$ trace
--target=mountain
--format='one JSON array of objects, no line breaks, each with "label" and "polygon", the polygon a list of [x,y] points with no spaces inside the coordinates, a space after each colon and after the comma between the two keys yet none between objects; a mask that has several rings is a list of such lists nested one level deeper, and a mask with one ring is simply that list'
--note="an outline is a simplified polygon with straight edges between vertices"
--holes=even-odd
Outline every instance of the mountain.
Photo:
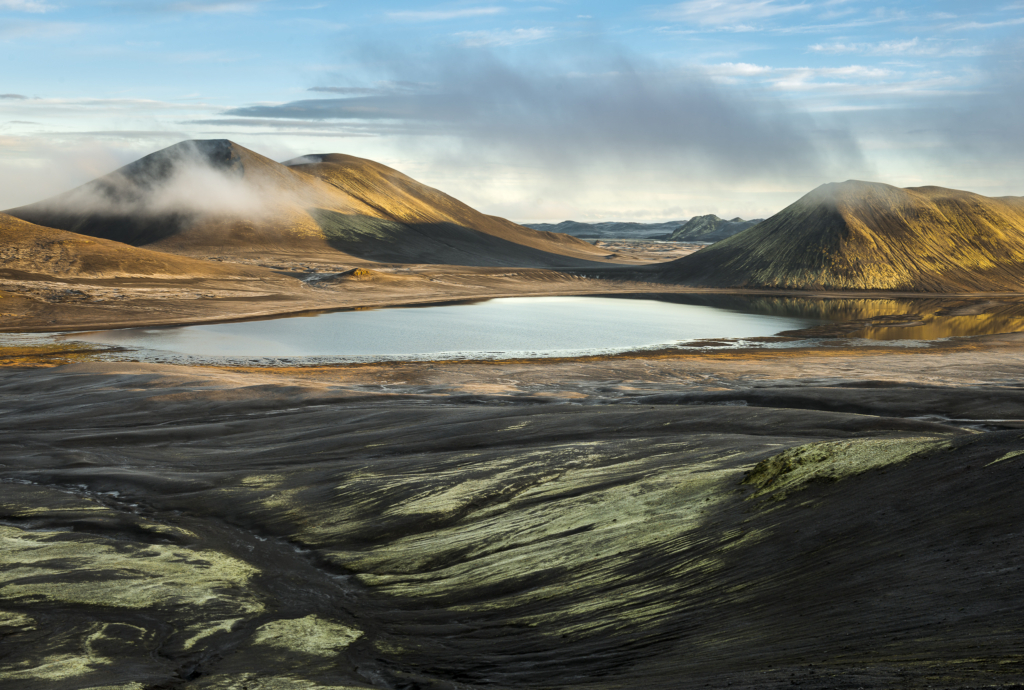
[{"label": "mountain", "polygon": [[0,212],[0,277],[11,278],[49,276],[61,278],[76,277],[95,279],[110,278],[155,278],[172,279],[202,277],[243,277],[261,275],[267,272],[262,269],[205,261],[134,247],[110,240],[95,238],[61,230],[34,225]]},{"label": "mountain", "polygon": [[[332,236],[332,245],[350,253],[358,252],[370,237],[392,243],[404,242],[404,254],[417,263],[461,263],[453,252],[484,257],[487,261],[470,265],[535,265],[567,266],[566,257],[594,260],[606,254],[587,243],[567,235],[533,230],[496,216],[486,215],[440,191],[425,185],[393,169],[376,162],[343,154],[316,154],[285,162],[290,170],[316,178],[373,211],[355,220],[349,214],[327,209],[316,209],[312,214],[322,228]],[[522,257],[519,264],[509,263],[511,257]],[[379,252],[383,256],[395,251],[390,248]]]},{"label": "mountain", "polygon": [[382,262],[545,267],[595,265],[603,253],[576,238],[539,233],[499,218],[484,215],[450,197],[385,166],[364,159],[334,154],[307,156],[283,165],[226,140],[186,141],[151,154],[108,175],[56,197],[8,211],[10,215],[40,225],[180,254],[262,256],[277,254],[332,254]]},{"label": "mountain", "polygon": [[668,239],[672,241],[678,241],[717,242],[733,236],[759,223],[763,219],[745,220],[737,217],[731,220],[724,220],[713,214],[709,214],[692,218],[672,233]]},{"label": "mountain", "polygon": [[697,286],[810,289],[871,289],[939,292],[1024,290],[1024,197],[989,198],[973,193],[931,186],[903,189],[884,184],[852,181],[822,185],[779,213],[747,231],[668,264],[659,273],[664,280]]},{"label": "mountain", "polygon": [[524,224],[524,226],[535,230],[562,233],[581,238],[592,239],[636,239],[645,240],[664,239],[685,222],[681,220],[658,223],[615,222],[586,223],[568,220],[555,224],[544,223],[532,224]]}]

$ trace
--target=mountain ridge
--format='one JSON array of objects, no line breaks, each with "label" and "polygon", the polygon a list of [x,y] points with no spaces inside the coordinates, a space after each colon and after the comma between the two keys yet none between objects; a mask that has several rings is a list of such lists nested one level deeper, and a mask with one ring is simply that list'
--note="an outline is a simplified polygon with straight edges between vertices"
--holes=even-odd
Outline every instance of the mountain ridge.
[{"label": "mountain ridge", "polygon": [[281,164],[227,140],[192,140],[163,149],[64,194],[7,211],[11,215],[39,225],[173,253],[192,255],[233,252],[238,254],[337,253],[358,259],[382,262],[543,267],[601,265],[602,252],[581,240],[536,232],[505,220],[487,215],[379,163],[341,154],[320,154]]},{"label": "mountain ridge", "polygon": [[927,292],[1024,291],[1024,199],[1017,197],[989,198],[974,193],[932,186],[903,189],[884,184],[851,180],[822,185],[770,218],[747,231],[664,266],[658,273],[665,280],[696,286],[746,288],[894,290]]},{"label": "mountain ridge", "polygon": [[762,221],[764,219],[745,220],[738,217],[726,221],[713,213],[692,218],[673,232],[668,238],[671,241],[691,241],[714,242],[721,241],[746,230]]}]

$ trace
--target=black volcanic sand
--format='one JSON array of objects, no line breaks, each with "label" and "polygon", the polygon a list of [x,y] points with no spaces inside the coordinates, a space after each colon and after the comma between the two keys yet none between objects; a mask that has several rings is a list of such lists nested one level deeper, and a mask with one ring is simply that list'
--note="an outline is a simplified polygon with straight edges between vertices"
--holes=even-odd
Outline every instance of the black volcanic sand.
[{"label": "black volcanic sand", "polygon": [[553,362],[423,363],[260,371],[122,363],[0,369],[0,684],[5,688],[390,688],[394,689],[808,687],[814,688],[1009,687],[1024,682],[1024,502],[1020,498],[1024,450],[1020,335],[973,339],[962,347],[919,351],[846,349]]}]

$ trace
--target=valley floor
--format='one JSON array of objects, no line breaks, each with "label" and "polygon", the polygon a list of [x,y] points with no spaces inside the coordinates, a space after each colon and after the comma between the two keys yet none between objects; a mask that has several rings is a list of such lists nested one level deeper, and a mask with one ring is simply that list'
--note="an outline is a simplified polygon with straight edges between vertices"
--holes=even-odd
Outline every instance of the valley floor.
[{"label": "valley floor", "polygon": [[4,688],[369,688],[470,690],[476,688],[771,688],[1014,687],[1024,683],[1024,506],[1019,489],[1024,469],[1024,335],[959,339],[928,348],[826,346],[789,349],[674,352],[557,361],[397,363],[290,369],[235,369],[89,361],[90,354],[21,353],[0,370],[0,681]]}]

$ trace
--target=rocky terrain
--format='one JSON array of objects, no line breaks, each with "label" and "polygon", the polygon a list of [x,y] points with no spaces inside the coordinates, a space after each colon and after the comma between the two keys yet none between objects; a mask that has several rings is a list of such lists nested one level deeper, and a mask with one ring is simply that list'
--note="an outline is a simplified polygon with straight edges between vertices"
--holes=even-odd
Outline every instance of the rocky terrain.
[{"label": "rocky terrain", "polygon": [[1017,479],[1024,467],[1019,337],[1001,337],[918,351],[898,348],[761,351],[545,362],[417,363],[261,371],[97,363],[1,370],[0,566],[0,683],[10,688],[634,688],[769,688],[1014,687],[1024,681],[1020,590],[1024,583]]}]

